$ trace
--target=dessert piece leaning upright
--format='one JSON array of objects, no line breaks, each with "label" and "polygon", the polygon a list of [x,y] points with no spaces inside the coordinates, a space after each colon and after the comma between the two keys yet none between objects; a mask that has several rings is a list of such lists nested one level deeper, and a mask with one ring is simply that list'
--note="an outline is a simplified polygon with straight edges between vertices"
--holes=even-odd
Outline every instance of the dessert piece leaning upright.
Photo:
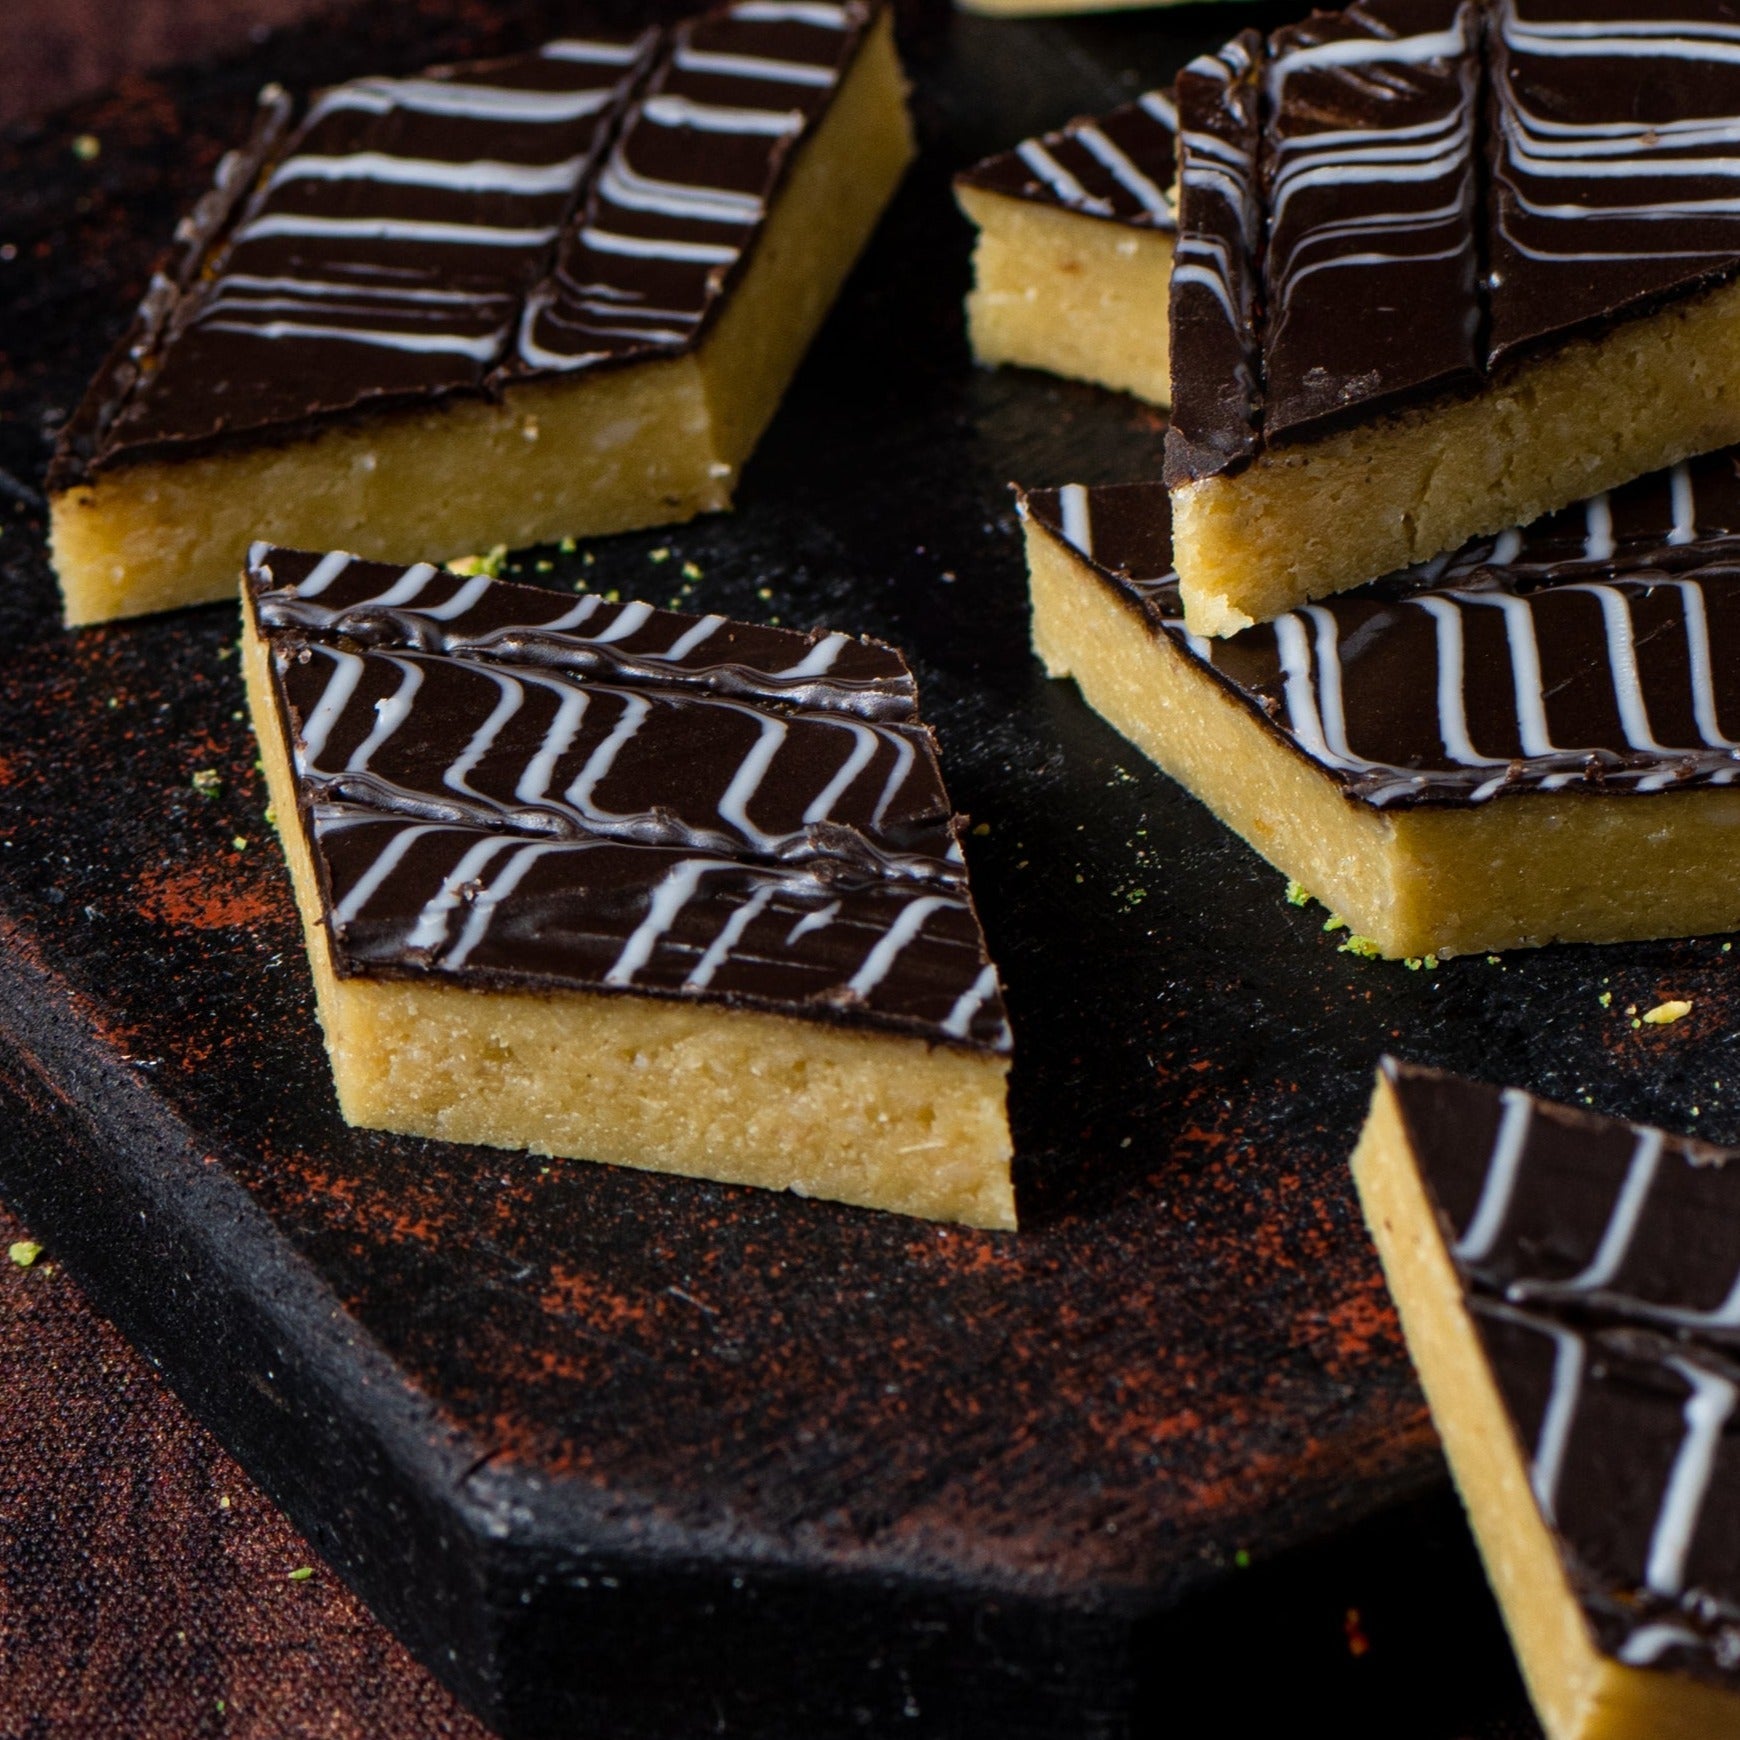
[{"label": "dessert piece leaning upright", "polygon": [[1100,118],[1081,120],[982,161],[955,177],[956,200],[978,231],[973,258],[974,284],[966,305],[973,355],[981,363],[1028,366],[1126,391],[1163,406],[1170,400],[1168,298],[1174,251],[1173,185],[1176,177],[1176,117],[1169,93],[1152,91]]},{"label": "dessert piece leaning upright", "polygon": [[246,676],[257,736],[300,910],[342,1112],[354,1124],[748,1183],[992,1228],[1015,1225],[1005,1091],[1011,1043],[997,974],[987,955],[937,757],[906,663],[886,644],[617,604],[418,564],[407,568],[259,546],[244,579]]},{"label": "dessert piece leaning upright", "polygon": [[1171,302],[1172,420],[1165,454],[1185,615],[1195,633],[1223,635],[1740,439],[1740,67],[1726,0],[1362,0],[1260,38],[1254,31],[1184,69],[1175,86],[1181,144],[1177,261]]},{"label": "dessert piece leaning upright", "polygon": [[1159,483],[1028,492],[1023,498],[1036,650],[1054,676],[1072,675],[1091,706],[1380,953],[1403,958],[1496,950],[1559,941],[1605,942],[1740,929],[1740,879],[1732,873],[1740,797],[1740,454],[1709,455],[1458,553],[1217,640],[1190,634],[1179,602],[1167,493]]},{"label": "dessert piece leaning upright", "polygon": [[659,524],[730,505],[733,483],[913,152],[889,10],[878,0],[740,0],[666,31],[560,39],[516,58],[338,85],[302,111],[279,89],[265,91],[253,139],[229,157],[62,436],[50,475],[53,553],[70,624],[225,598],[254,537],[408,561]]},{"label": "dessert piece leaning upright", "polygon": [[1548,1740],[1731,1740],[1740,1735],[1740,1171],[1740,1154],[1386,1058],[1353,1166],[1363,1208],[1437,1427]]}]

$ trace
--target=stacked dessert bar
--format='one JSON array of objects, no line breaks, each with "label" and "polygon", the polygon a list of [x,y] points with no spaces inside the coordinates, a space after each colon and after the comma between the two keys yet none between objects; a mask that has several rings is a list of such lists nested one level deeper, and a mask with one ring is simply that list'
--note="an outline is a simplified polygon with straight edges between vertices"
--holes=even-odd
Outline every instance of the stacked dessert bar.
[{"label": "stacked dessert bar", "polygon": [[[1740,402],[1740,16],[1717,0],[1365,0],[1263,37],[1250,30],[1129,108],[1036,138],[959,176],[958,199],[979,230],[969,321],[976,354],[1121,387],[1171,409],[1163,480],[1021,489],[1036,653],[1103,716],[1359,933],[1360,952],[1416,958],[1572,940],[1603,942],[1740,928]],[[1535,1703],[1552,1740],[1740,1735],[1740,1592],[1733,1574],[1734,1481],[1740,1450],[1740,1155],[1386,1059],[1353,1168],[1368,1222]],[[1087,261],[1108,261],[1099,305],[1078,282]]]},{"label": "stacked dessert bar", "polygon": [[[1172,405],[1163,482],[1024,492],[1036,648],[1054,674],[1076,676],[1088,701],[1383,954],[1408,957],[1728,929],[1740,921],[1740,895],[1723,871],[1740,804],[1740,679],[1735,674],[1740,492],[1726,447],[1740,436],[1740,177],[1728,142],[1740,135],[1740,66],[1725,6],[1687,2],[1670,25],[1641,5],[1545,6],[1537,0],[1368,0],[1262,37],[1248,31],[1127,111],[1031,141],[960,176],[960,201],[981,226],[971,327],[981,361],[1018,360],[1121,385]],[[1140,352],[1083,314],[1075,274],[1022,238],[1080,233],[1146,250],[1146,281],[1128,294],[1170,327],[1164,390],[1107,360]]]}]

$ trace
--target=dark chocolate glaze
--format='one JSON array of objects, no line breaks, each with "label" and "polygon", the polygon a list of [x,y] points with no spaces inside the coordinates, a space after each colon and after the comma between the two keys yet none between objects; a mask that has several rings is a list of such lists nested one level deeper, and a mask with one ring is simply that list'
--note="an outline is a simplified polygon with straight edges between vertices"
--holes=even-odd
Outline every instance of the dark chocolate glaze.
[{"label": "dark chocolate glaze", "polygon": [[1243,261],[1218,264],[1232,231],[1196,222],[1224,199],[1223,166],[1191,146],[1193,127],[1224,131],[1225,114],[1178,91],[1181,120],[1180,259],[1197,228],[1216,253],[1221,289],[1253,274],[1265,287],[1260,327],[1237,295],[1196,293],[1182,325],[1174,293],[1173,404],[1178,433],[1167,441],[1167,481],[1173,486],[1243,468],[1268,446],[1316,439],[1350,423],[1471,393],[1541,350],[1661,308],[1740,274],[1740,11],[1731,0],[1676,0],[1668,20],[1643,0],[1366,0],[1278,32],[1256,50],[1262,101],[1252,174],[1260,208]]},{"label": "dark chocolate glaze", "polygon": [[1170,92],[1152,91],[1100,118],[1072,120],[1066,127],[1023,142],[1013,150],[988,157],[955,177],[956,187],[970,187],[1139,228],[1171,232],[1177,227],[1172,198],[1177,171],[1176,152],[1177,118]]},{"label": "dark chocolate glaze", "polygon": [[1221,640],[1187,633],[1171,561],[1169,495],[1159,483],[1029,492],[1021,504],[1030,521],[1085,560],[1119,600],[1355,801],[1382,808],[1469,805],[1532,790],[1643,794],[1740,782],[1740,457],[1731,451],[1706,457],[1412,570],[1299,609]]},{"label": "dark chocolate glaze", "polygon": [[229,442],[303,436],[351,416],[498,392],[511,382],[683,351],[698,342],[751,250],[794,153],[825,110],[875,13],[876,0],[744,0],[670,30],[557,39],[535,53],[399,79],[364,79],[318,94],[296,125],[288,97],[269,90],[251,143],[229,159],[62,438],[49,482],[57,491],[113,464],[202,453]]},{"label": "dark chocolate glaze", "polygon": [[762,222],[791,155],[826,105],[858,37],[864,14],[857,6],[811,10],[799,5],[762,20],[753,7],[728,20],[712,14],[679,27],[598,175],[587,189],[583,214],[563,234],[554,274],[531,295],[512,373],[562,371],[690,344],[729,288]]},{"label": "dark chocolate glaze", "polygon": [[1341,14],[1320,13],[1272,36],[1265,78],[1269,108],[1263,167],[1266,215],[1263,433],[1270,442],[1335,421],[1356,403],[1365,416],[1413,398],[1478,385],[1480,329],[1475,157],[1480,15],[1475,0],[1367,0]]},{"label": "dark chocolate glaze", "polygon": [[[1635,0],[1506,0],[1494,7],[1489,29],[1492,204],[1490,247],[1491,364],[1733,276],[1740,265],[1740,59],[1740,8],[1730,0],[1674,0],[1664,7]],[[1575,36],[1566,27],[1580,20],[1631,28],[1591,38]]]},{"label": "dark chocolate glaze", "polygon": [[1167,476],[1181,468],[1193,475],[1240,468],[1260,451],[1260,243],[1262,219],[1258,195],[1262,37],[1247,30],[1217,55],[1196,58],[1178,75],[1175,97],[1180,128],[1178,232],[1169,307],[1173,410],[1166,440]]},{"label": "dark chocolate glaze", "polygon": [[1416,1166],[1434,1208],[1541,1508],[1599,1648],[1628,1665],[1669,1668],[1733,1686],[1740,1677],[1740,1168],[1732,1153],[1386,1058]]},{"label": "dark chocolate glaze", "polygon": [[891,647],[837,633],[802,633],[607,602],[419,565],[409,568],[258,547],[248,569],[254,618],[268,643],[304,827],[320,877],[331,956],[340,975],[438,976],[461,983],[676,996],[890,1030],[972,1050],[1006,1053],[1011,1045],[1000,990],[969,894],[958,833],[908,667]]}]

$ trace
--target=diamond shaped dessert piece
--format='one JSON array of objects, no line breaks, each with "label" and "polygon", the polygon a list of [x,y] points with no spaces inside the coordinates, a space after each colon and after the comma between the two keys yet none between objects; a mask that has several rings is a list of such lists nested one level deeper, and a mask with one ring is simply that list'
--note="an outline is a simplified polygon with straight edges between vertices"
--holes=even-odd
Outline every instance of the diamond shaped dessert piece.
[{"label": "diamond shaped dessert piece", "polygon": [[1363,1208],[1441,1439],[1549,1740],[1653,1740],[1740,1732],[1740,1483],[1740,1155],[1631,1124],[1386,1058],[1352,1166]]},{"label": "diamond shaped dessert piece", "polygon": [[1168,494],[1160,483],[1029,492],[1023,499],[1036,650],[1053,675],[1075,677],[1087,702],[1261,853],[1329,907],[1374,951],[1404,959],[1568,941],[1613,941],[1740,929],[1740,887],[1731,873],[1733,830],[1740,825],[1740,478],[1732,452],[1690,462],[1407,573],[1300,608],[1221,640],[1192,634],[1179,596]]},{"label": "diamond shaped dessert piece", "polygon": [[666,30],[563,38],[511,59],[336,86],[300,109],[278,88],[265,92],[253,139],[222,163],[214,187],[178,231],[178,246],[62,436],[50,477],[53,552],[70,624],[224,598],[254,538],[408,561],[654,525],[729,506],[733,483],[913,152],[890,16],[879,0],[743,0]]},{"label": "diamond shaped dessert piece", "polygon": [[258,546],[245,584],[247,683],[273,802],[295,886],[342,1113],[354,1124],[686,1173],[997,1228],[1015,1224],[1004,1097],[1011,1039],[930,733],[920,720],[912,674],[894,648],[837,632],[808,634],[600,600],[417,564],[407,568]]}]

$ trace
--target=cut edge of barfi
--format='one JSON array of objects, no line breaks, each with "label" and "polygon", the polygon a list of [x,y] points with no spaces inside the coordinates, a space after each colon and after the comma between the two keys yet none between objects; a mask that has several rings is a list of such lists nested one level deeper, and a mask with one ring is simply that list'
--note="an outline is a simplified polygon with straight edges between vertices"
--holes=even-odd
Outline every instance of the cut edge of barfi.
[{"label": "cut edge of barfi", "polygon": [[1476,394],[1419,406],[1308,442],[1269,448],[1242,471],[1179,483],[1172,491],[1174,552],[1188,627],[1199,635],[1226,636],[1309,601],[1411,566],[1477,537],[1497,534],[1657,470],[1740,440],[1740,283],[1728,283],[1520,365]]},{"label": "cut edge of barfi", "polygon": [[140,460],[98,472],[53,494],[50,541],[68,627],[230,598],[245,551],[258,539],[295,547],[348,550],[382,560],[449,559],[482,551],[675,523],[730,506],[734,482],[915,151],[889,13],[873,23],[815,132],[800,147],[740,277],[716,320],[689,352],[508,385],[496,399],[457,396],[433,405],[349,416],[314,435],[181,459]]},{"label": "cut edge of barfi", "polygon": [[1554,1540],[1532,1493],[1527,1459],[1489,1365],[1421,1173],[1392,1074],[1399,1066],[1387,1058],[1379,1068],[1371,1106],[1351,1164],[1367,1227],[1377,1250],[1405,1338],[1534,1704],[1550,1740],[1699,1740],[1740,1733],[1740,1697],[1687,1676],[1623,1664],[1598,1651]]},{"label": "cut edge of barfi", "polygon": [[1740,820],[1740,790],[1716,787],[1644,794],[1532,793],[1503,796],[1481,805],[1386,811],[1347,796],[1332,778],[1233,697],[1178,641],[1156,627],[1077,551],[1031,515],[1023,515],[1035,651],[1051,676],[1073,678],[1088,705],[1268,861],[1311,893],[1387,959],[1417,959],[1574,941],[1607,943],[1740,929],[1740,888],[1714,867],[1727,864]]},{"label": "cut edge of barfi", "polygon": [[1029,367],[1123,391],[1165,408],[1170,402],[1169,324],[1164,317],[1174,253],[1174,234],[957,183],[956,199],[978,232],[973,255],[974,287],[966,300],[969,334],[975,360],[986,367],[1007,364]]},{"label": "cut edge of barfi", "polygon": [[[338,974],[332,959],[320,883],[301,816],[286,732],[286,714],[247,587],[243,589],[243,672],[271,804],[291,876],[341,1113],[354,1126],[750,1185],[995,1230],[1017,1226],[1006,1101],[1009,1059],[909,1037],[752,1010],[618,993],[502,989]],[[671,1084],[666,1094],[648,1095],[649,1079]]]}]

